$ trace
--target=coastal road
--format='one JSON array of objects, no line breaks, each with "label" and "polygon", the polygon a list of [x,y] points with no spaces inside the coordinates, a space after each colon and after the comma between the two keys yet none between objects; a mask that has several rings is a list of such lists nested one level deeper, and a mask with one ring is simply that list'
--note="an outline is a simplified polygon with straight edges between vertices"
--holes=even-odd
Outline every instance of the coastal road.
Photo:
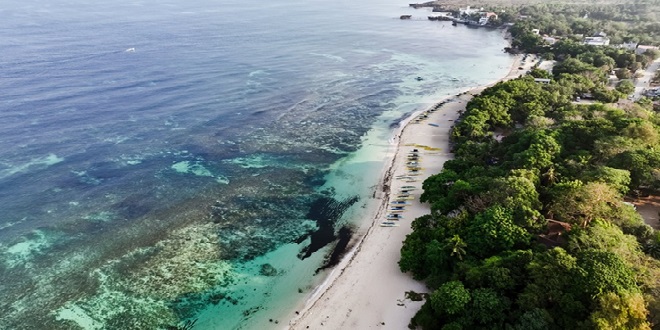
[{"label": "coastal road", "polygon": [[655,73],[660,67],[660,58],[651,63],[643,73],[643,76],[639,78],[633,80],[635,87],[635,91],[633,95],[633,100],[638,100],[641,98],[643,91],[650,86],[650,82],[653,77]]}]

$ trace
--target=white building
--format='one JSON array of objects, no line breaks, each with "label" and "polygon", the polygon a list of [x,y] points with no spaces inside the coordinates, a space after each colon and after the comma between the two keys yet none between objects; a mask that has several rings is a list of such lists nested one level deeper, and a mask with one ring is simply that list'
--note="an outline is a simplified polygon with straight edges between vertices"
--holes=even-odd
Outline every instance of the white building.
[{"label": "white building", "polygon": [[610,41],[610,39],[606,37],[586,37],[584,40],[584,44],[588,45],[599,46],[604,46],[609,45]]},{"label": "white building", "polygon": [[489,21],[492,17],[492,19],[497,19],[498,17],[498,15],[496,13],[492,12],[479,12],[479,13],[481,16],[478,22],[480,26],[481,25],[486,25]]},{"label": "white building", "polygon": [[552,44],[556,43],[557,39],[552,37],[544,36],[546,37],[543,37],[544,42],[546,42],[547,44],[554,45]]},{"label": "white building", "polygon": [[467,8],[460,8],[459,6],[459,16],[465,16],[463,15],[469,16],[476,13],[477,13],[484,8],[478,9],[473,9],[469,6],[465,7]]},{"label": "white building", "polygon": [[642,54],[646,52],[648,50],[659,50],[659,47],[646,45],[638,45],[634,52],[637,54]]},{"label": "white building", "polygon": [[544,84],[550,84],[551,80],[551,79],[540,78],[536,78],[533,80],[537,83]]},{"label": "white building", "polygon": [[633,51],[637,48],[638,44],[635,42],[625,42],[619,46],[620,48],[628,50]]}]

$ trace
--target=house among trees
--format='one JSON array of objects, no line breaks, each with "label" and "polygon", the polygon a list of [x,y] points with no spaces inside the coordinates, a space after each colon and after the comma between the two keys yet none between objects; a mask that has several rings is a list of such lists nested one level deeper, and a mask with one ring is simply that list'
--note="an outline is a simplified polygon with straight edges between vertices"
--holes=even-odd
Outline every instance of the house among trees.
[{"label": "house among trees", "polygon": [[480,26],[481,25],[486,25],[489,21],[491,18],[496,20],[498,17],[498,15],[496,13],[492,12],[480,12],[481,16],[478,22]]},{"label": "house among trees", "polygon": [[465,8],[459,8],[459,13],[458,17],[466,20],[469,24],[476,25],[480,25],[482,26],[488,24],[491,19],[495,20],[498,19],[498,15],[493,12],[486,12],[482,10],[485,8],[474,9],[469,6]]},{"label": "house among trees", "polygon": [[610,44],[610,39],[606,37],[602,37],[598,36],[600,37],[585,37],[583,42],[585,45],[602,46],[606,46]]},{"label": "house among trees", "polygon": [[557,41],[557,39],[553,37],[545,36],[542,37],[542,38],[544,42],[550,45],[552,45],[556,43]]},{"label": "house among trees", "polygon": [[624,42],[623,44],[619,45],[619,48],[625,49],[631,51],[635,51],[638,45],[638,43],[634,42],[630,41],[632,42]]},{"label": "house among trees", "polygon": [[659,50],[659,47],[655,46],[645,45],[638,45],[636,49],[635,48],[635,53],[638,55],[644,54],[646,51],[653,50]]},{"label": "house among trees", "polygon": [[481,10],[483,10],[483,8],[479,9],[479,10],[471,8],[472,7],[468,6],[465,8],[459,8],[459,16],[470,16],[477,13]]}]

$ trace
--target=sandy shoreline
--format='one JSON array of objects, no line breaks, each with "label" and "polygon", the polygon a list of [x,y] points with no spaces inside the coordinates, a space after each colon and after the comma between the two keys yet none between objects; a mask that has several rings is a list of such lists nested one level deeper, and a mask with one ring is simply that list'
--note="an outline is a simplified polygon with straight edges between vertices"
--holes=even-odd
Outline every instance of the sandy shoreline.
[{"label": "sandy shoreline", "polygon": [[[430,212],[429,206],[418,202],[422,183],[428,176],[440,172],[445,162],[453,157],[449,152],[449,132],[453,123],[471,98],[496,82],[487,85],[469,89],[462,93],[444,99],[430,108],[416,113],[404,121],[394,139],[395,147],[376,192],[376,197],[382,201],[374,212],[370,227],[356,245],[330,273],[288,323],[286,329],[406,329],[409,321],[424,302],[413,302],[405,297],[406,291],[427,292],[425,285],[412,279],[411,275],[401,273],[397,265],[403,240],[412,231],[410,227],[412,220]],[[380,223],[385,220],[392,201],[403,186],[416,186],[411,195],[415,198],[408,201],[398,227],[381,227]],[[396,177],[408,174],[407,157],[415,149],[419,150],[422,173],[415,177],[417,182],[407,182]],[[498,81],[515,78],[526,72],[534,63],[529,60],[520,71],[522,56],[518,55],[514,58],[509,74]],[[429,117],[418,123],[414,120],[424,113]]]}]

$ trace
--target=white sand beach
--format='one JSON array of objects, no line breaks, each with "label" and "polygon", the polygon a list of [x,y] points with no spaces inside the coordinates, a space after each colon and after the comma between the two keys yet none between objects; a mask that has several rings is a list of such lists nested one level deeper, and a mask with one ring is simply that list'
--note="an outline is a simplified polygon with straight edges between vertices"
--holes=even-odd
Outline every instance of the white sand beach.
[{"label": "white sand beach", "polygon": [[[481,86],[449,98],[422,112],[416,114],[407,120],[396,137],[396,147],[392,156],[392,161],[385,170],[377,195],[383,202],[374,214],[372,225],[360,242],[329,275],[327,279],[298,310],[287,325],[287,329],[406,329],[410,320],[424,302],[414,302],[406,298],[406,291],[425,293],[427,289],[424,283],[415,280],[408,274],[401,273],[397,265],[403,240],[411,231],[411,224],[414,219],[430,212],[429,205],[419,203],[422,183],[429,176],[440,172],[445,161],[452,158],[449,148],[449,131],[468,101],[487,86]],[[380,227],[381,223],[386,220],[391,205],[403,186],[416,186],[410,193],[414,199],[406,200],[405,210],[399,214],[404,218],[394,221],[398,226],[393,227]],[[516,78],[530,69],[536,60],[529,60],[523,65],[521,61],[522,56],[518,55],[514,59],[510,73],[501,80]],[[396,177],[409,175],[409,156],[417,148],[420,158],[415,166],[421,167],[420,175],[414,176],[415,182]],[[421,114],[427,115],[426,119],[416,122]]]}]

